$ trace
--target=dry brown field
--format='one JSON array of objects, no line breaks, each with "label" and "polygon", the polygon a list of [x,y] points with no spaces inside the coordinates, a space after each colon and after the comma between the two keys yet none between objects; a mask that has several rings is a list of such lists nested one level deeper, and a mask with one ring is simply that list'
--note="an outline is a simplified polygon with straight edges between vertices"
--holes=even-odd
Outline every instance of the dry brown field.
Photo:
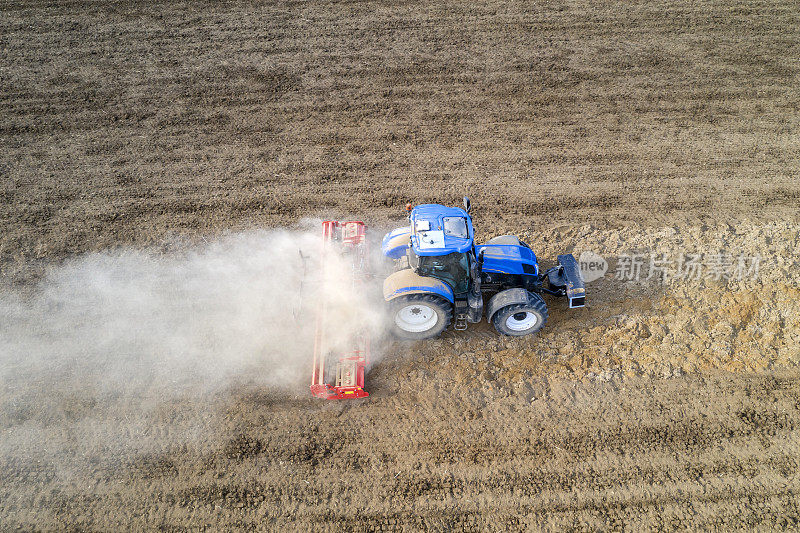
[{"label": "dry brown field", "polygon": [[[20,320],[10,302],[34,302],[60,272],[94,253],[170,255],[243,233],[295,227],[307,218],[359,217],[380,230],[402,222],[405,202],[454,204],[470,195],[480,240],[505,233],[519,233],[547,263],[558,253],[591,250],[611,259],[630,252],[666,254],[743,254],[762,257],[761,272],[746,279],[632,283],[609,276],[590,285],[589,306],[573,313],[553,302],[547,328],[531,339],[500,338],[486,323],[419,344],[385,341],[367,377],[370,399],[346,403],[319,402],[307,396],[304,373],[262,385],[267,366],[234,376],[210,392],[166,395],[160,382],[115,394],[96,373],[79,374],[78,351],[34,375],[6,352],[0,359],[0,530],[78,531],[219,529],[296,530],[780,530],[800,527],[800,265],[800,9],[793,1],[625,2],[600,1],[472,2],[295,1],[168,2],[30,1],[0,1],[0,313],[7,335]],[[18,349],[9,335],[0,347]]]}]

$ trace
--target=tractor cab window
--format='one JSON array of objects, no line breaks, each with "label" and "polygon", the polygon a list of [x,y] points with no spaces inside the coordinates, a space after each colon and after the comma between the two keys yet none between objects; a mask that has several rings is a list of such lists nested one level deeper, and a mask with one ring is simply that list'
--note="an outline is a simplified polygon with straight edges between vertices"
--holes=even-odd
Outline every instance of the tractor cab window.
[{"label": "tractor cab window", "polygon": [[442,256],[418,256],[412,251],[409,256],[409,260],[410,266],[416,270],[420,275],[436,278],[446,282],[453,288],[455,294],[463,294],[467,292],[469,287],[469,261],[468,254],[462,253],[453,253]]},{"label": "tractor cab window", "polygon": [[469,238],[468,230],[467,226],[466,219],[462,217],[443,217],[443,230],[445,235],[460,238]]}]

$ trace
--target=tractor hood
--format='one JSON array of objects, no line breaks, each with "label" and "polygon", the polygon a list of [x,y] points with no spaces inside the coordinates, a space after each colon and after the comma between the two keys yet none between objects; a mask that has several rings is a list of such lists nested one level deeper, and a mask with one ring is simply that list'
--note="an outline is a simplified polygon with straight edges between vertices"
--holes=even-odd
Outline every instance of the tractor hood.
[{"label": "tractor hood", "polygon": [[483,264],[482,271],[488,273],[521,274],[538,275],[538,269],[537,258],[530,248],[521,245],[501,244],[488,244],[476,247],[476,251],[479,255],[483,250]]},{"label": "tractor hood", "polygon": [[411,244],[415,253],[420,256],[440,256],[452,253],[464,253],[470,251],[473,246],[474,232],[470,216],[463,209],[434,204],[423,204],[414,208],[410,214]]}]

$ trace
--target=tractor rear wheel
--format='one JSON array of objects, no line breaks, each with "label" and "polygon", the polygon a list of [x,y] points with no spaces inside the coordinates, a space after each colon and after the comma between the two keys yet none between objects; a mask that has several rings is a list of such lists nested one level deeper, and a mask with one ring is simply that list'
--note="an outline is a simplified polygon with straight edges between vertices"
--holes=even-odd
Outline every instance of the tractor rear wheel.
[{"label": "tractor rear wheel", "polygon": [[497,311],[491,319],[497,331],[503,334],[513,336],[522,336],[532,334],[540,330],[546,323],[548,316],[546,304],[540,296],[536,295],[536,297],[530,304],[512,304],[502,308]]},{"label": "tractor rear wheel", "polygon": [[452,317],[452,305],[447,301],[437,296],[429,294],[415,294],[393,300],[390,309],[391,324],[393,334],[401,339],[420,340],[435,337],[441,334],[448,326]]}]

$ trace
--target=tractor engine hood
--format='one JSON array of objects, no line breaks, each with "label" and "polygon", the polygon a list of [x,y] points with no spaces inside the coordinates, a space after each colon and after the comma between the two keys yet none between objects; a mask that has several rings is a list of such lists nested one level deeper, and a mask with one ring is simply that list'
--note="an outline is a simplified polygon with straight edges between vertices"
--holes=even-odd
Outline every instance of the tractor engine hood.
[{"label": "tractor engine hood", "polygon": [[521,245],[501,244],[488,244],[476,247],[476,254],[483,252],[483,272],[490,273],[538,275],[538,263],[535,255],[530,248]]}]

